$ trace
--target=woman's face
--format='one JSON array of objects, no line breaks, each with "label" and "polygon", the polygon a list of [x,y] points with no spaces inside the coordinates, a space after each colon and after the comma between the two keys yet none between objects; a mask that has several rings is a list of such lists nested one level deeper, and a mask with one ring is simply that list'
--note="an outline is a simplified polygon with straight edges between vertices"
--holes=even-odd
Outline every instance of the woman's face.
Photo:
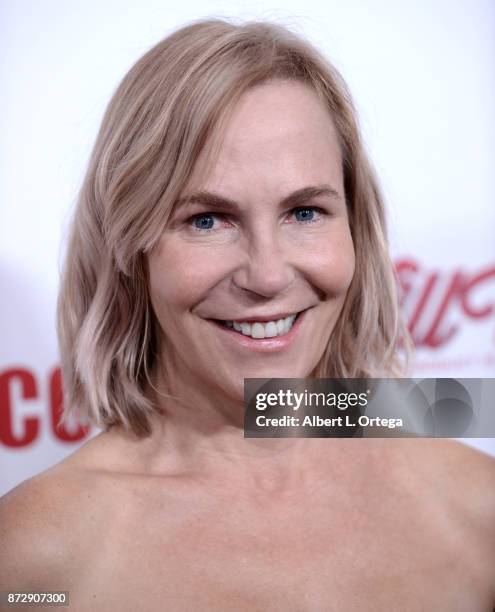
[{"label": "woman's face", "polygon": [[272,378],[304,377],[310,374],[320,359],[332,333],[354,273],[355,259],[344,195],[342,161],[335,128],[328,112],[311,89],[298,82],[276,81],[256,87],[244,94],[226,126],[225,135],[211,171],[202,183],[195,181],[205,162],[203,152],[182,198],[202,192],[203,196],[178,205],[157,247],[149,256],[150,298],[165,338],[162,358],[167,361],[167,374],[180,381],[242,401],[244,378]]}]

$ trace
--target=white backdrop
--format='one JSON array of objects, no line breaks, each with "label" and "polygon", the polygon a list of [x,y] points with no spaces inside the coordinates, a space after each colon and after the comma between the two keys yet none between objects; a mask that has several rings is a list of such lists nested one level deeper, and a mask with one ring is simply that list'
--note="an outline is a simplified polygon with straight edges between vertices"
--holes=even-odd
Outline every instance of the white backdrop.
[{"label": "white backdrop", "polygon": [[[416,376],[494,377],[495,371],[495,147],[495,4],[490,0],[419,0],[415,2],[306,0],[262,1],[210,1],[184,0],[179,3],[154,0],[88,0],[81,2],[62,0],[3,0],[0,10],[1,79],[0,220],[0,494],[70,453],[82,440],[80,431],[55,431],[52,424],[60,405],[54,318],[61,243],[103,111],[120,79],[143,53],[171,31],[193,19],[212,16],[274,19],[309,37],[339,68],[354,94],[367,144],[380,176],[389,207],[391,238],[403,291],[404,308],[418,346]],[[495,455],[495,440],[469,441]]]}]

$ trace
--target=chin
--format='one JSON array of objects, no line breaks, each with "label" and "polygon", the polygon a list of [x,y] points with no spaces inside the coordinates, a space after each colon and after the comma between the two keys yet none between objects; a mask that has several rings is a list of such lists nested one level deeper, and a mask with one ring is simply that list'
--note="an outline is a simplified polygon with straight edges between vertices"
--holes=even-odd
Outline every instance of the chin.
[{"label": "chin", "polygon": [[292,367],[284,368],[280,367],[274,368],[266,368],[254,369],[248,372],[243,373],[241,377],[237,381],[233,381],[230,387],[237,398],[244,399],[244,379],[273,379],[278,378],[282,379],[297,378],[304,378],[310,376],[314,370],[314,366],[312,367],[308,366],[307,368],[296,368]]}]

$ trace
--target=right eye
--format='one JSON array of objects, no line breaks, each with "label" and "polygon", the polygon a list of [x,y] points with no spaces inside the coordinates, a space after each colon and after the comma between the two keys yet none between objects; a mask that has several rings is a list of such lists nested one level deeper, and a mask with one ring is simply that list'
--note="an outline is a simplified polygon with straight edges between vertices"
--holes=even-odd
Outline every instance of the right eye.
[{"label": "right eye", "polygon": [[201,214],[195,215],[189,219],[189,222],[194,229],[201,231],[205,231],[212,230],[214,226],[215,215],[208,213],[206,214]]}]

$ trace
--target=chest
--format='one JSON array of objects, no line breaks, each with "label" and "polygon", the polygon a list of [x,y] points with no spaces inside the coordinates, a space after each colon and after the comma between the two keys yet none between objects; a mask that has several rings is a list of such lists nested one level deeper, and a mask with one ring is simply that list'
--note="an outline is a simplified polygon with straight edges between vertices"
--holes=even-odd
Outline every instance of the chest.
[{"label": "chest", "polygon": [[159,513],[126,512],[116,519],[112,528],[100,539],[98,548],[75,589],[81,602],[101,602],[101,608],[128,610],[175,610],[299,611],[383,610],[387,609],[474,612],[492,609],[483,600],[483,586],[449,536],[435,522],[409,512],[369,502],[367,512],[364,506],[333,509],[329,501],[312,499],[310,503],[250,509],[240,504],[181,506],[170,505],[165,520],[163,507]]}]

